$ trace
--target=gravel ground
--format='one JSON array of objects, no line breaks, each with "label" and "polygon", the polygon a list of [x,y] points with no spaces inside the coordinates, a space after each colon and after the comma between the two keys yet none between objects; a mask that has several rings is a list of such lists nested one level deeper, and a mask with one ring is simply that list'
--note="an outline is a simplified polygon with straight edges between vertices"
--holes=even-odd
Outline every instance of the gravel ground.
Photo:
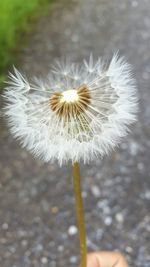
[{"label": "gravel ground", "polygon": [[[29,37],[20,54],[20,69],[24,70],[29,76],[36,75],[46,75],[54,58],[69,54],[74,59],[79,61],[93,52],[95,57],[104,55],[109,58],[112,56],[113,52],[119,49],[121,54],[124,54],[134,67],[134,72],[137,79],[140,97],[140,110],[139,119],[132,132],[116,152],[102,161],[98,160],[87,166],[82,166],[82,183],[85,206],[89,251],[96,250],[105,250],[119,249],[127,256],[131,267],[150,267],[150,261],[150,178],[150,169],[149,165],[150,151],[150,126],[149,122],[150,114],[150,94],[149,90],[150,74],[150,0],[115,0],[111,1],[101,0],[63,0],[55,3],[47,16],[40,19],[36,26],[34,31]],[[0,132],[1,175],[0,186],[0,266],[5,267],[52,267],[77,266],[79,261],[79,249],[74,207],[74,200],[72,188],[71,166],[59,168],[57,164],[44,164],[38,160],[34,160],[31,155],[20,147],[9,134],[5,124],[1,123],[2,128]]]}]

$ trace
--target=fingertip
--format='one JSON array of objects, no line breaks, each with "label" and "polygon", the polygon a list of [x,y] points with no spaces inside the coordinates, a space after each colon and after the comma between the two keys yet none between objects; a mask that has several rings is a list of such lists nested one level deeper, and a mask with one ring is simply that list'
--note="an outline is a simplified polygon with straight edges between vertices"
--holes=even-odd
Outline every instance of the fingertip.
[{"label": "fingertip", "polygon": [[101,251],[102,252],[97,252],[89,253],[87,256],[87,267],[128,267],[127,261],[126,260],[123,254],[119,252],[115,252]]},{"label": "fingertip", "polygon": [[89,253],[87,256],[87,267],[100,267],[99,261],[97,257],[97,254],[95,253]]}]

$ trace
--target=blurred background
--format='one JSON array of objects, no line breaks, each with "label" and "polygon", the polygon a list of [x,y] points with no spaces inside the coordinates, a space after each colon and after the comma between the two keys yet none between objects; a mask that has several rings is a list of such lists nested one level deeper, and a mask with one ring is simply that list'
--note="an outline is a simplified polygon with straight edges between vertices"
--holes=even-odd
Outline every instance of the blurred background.
[{"label": "blurred background", "polygon": [[[150,31],[150,0],[115,0],[111,1],[101,0],[72,0],[46,1],[34,0],[30,1],[8,0],[0,0],[0,76],[2,82],[8,70],[12,70],[12,62],[29,77],[36,75],[45,77],[54,59],[63,56],[70,56],[76,61],[80,61],[92,52],[96,59],[99,55],[110,59],[115,51],[119,50],[121,55],[125,55],[127,59],[132,65],[138,86],[140,99],[140,111],[138,121],[132,130],[131,134],[121,143],[120,148],[109,157],[102,161],[98,160],[87,166],[81,166],[82,178],[82,183],[89,251],[118,249],[125,254],[131,266],[136,267],[150,267],[150,138]],[[71,165],[61,168],[56,164],[44,164],[40,161],[36,160],[12,138],[4,121],[1,118],[0,128],[0,266],[7,267],[34,267],[77,266],[79,262],[79,246],[74,207],[74,198],[72,186]]]}]

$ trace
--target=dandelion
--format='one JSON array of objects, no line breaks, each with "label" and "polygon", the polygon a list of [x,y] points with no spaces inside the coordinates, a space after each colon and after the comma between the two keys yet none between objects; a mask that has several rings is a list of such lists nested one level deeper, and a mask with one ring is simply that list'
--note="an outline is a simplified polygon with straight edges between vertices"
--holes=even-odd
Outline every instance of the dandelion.
[{"label": "dandelion", "polygon": [[74,187],[76,198],[77,215],[79,227],[81,250],[81,266],[86,267],[86,246],[85,229],[83,221],[83,207],[80,189],[80,178],[78,162],[82,161],[86,164],[98,157],[102,157],[107,154],[117,146],[125,135],[129,132],[129,126],[136,120],[137,106],[137,99],[135,82],[131,74],[131,68],[129,64],[125,62],[124,57],[119,57],[116,53],[109,64],[104,62],[100,59],[94,62],[92,56],[80,66],[66,61],[61,63],[57,62],[45,81],[37,79],[32,84],[14,68],[14,74],[10,73],[10,78],[9,85],[6,89],[4,95],[7,102],[4,112],[6,116],[12,133],[21,143],[23,147],[25,147],[36,156],[47,162],[57,160],[61,165],[70,161],[73,166]]}]

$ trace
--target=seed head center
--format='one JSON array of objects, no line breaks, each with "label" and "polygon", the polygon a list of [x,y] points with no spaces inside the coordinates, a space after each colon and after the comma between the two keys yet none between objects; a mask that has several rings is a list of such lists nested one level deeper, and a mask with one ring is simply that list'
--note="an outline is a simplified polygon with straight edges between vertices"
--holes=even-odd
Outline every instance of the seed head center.
[{"label": "seed head center", "polygon": [[61,96],[60,102],[72,103],[79,100],[79,96],[77,92],[77,90],[67,90],[68,91],[64,91],[62,94],[62,98]]},{"label": "seed head center", "polygon": [[75,117],[85,112],[88,108],[91,102],[91,97],[89,89],[85,84],[82,85],[76,89],[67,90],[63,92],[55,92],[51,97],[49,101],[50,106],[53,112],[54,112],[61,118],[68,118]]}]

